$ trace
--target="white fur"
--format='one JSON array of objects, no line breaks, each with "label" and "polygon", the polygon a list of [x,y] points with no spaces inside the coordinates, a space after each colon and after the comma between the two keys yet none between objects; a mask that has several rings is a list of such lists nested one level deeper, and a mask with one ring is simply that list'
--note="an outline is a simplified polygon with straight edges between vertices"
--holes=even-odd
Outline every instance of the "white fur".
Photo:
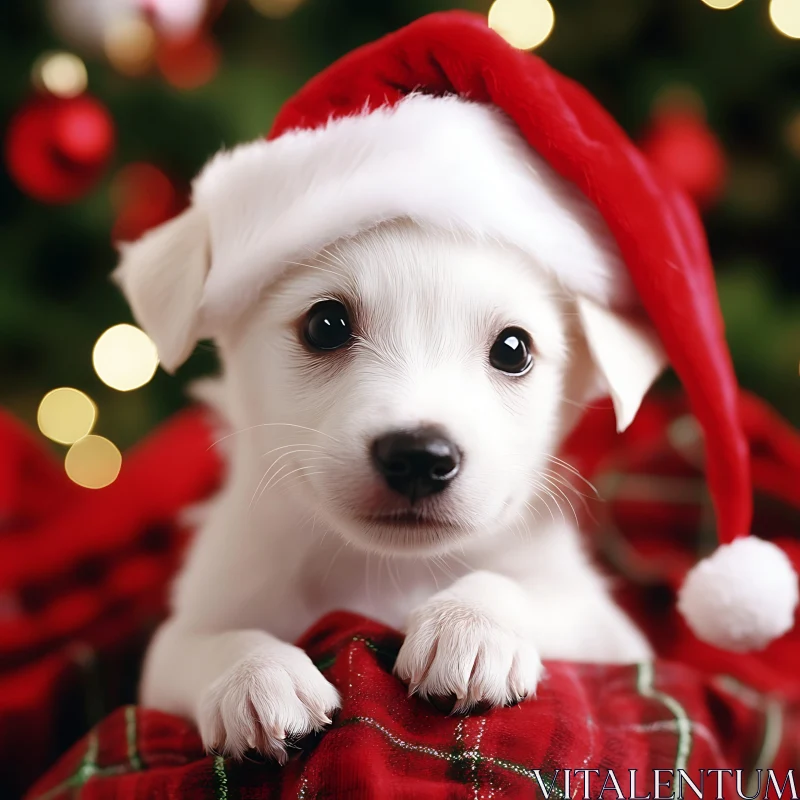
[{"label": "white fur", "polygon": [[318,129],[289,132],[272,141],[259,140],[216,155],[194,183],[194,206],[208,214],[213,248],[211,269],[203,300],[202,335],[214,335],[222,318],[243,311],[253,294],[276,278],[290,260],[300,260],[340,237],[353,234],[373,224],[403,216],[449,229],[462,228],[481,238],[497,238],[522,249],[570,290],[595,298],[604,305],[621,305],[631,299],[630,282],[614,241],[596,209],[527,145],[514,124],[497,109],[454,97],[438,98],[413,94],[396,106],[334,121]]},{"label": "white fur", "polygon": [[[615,411],[618,432],[624,431],[635,418],[644,395],[668,363],[666,354],[655,331],[645,320],[613,312],[584,296],[579,296],[575,299],[579,316],[593,359],[603,376],[607,393],[611,396]],[[618,357],[621,351],[627,355],[624,361]]]},{"label": "white fur", "polygon": [[122,245],[122,262],[114,274],[114,279],[123,289],[134,314],[144,328],[149,332],[157,347],[161,364],[171,372],[187,358],[199,336],[199,308],[209,267],[209,226],[205,212],[195,207],[191,207],[176,218],[149,232],[134,245]]},{"label": "white fur", "polygon": [[798,601],[798,578],[786,553],[773,543],[748,535],[720,548],[692,568],[679,592],[678,607],[697,636],[721,648],[742,652],[763,648],[773,640],[792,629]]},{"label": "white fur", "polygon": [[[608,587],[583,552],[570,507],[578,499],[555,457],[561,440],[599,384],[615,379],[593,365],[574,301],[524,251],[497,242],[397,220],[340,241],[285,273],[261,298],[251,298],[248,313],[225,319],[216,338],[225,373],[214,395],[232,431],[223,443],[230,461],[227,481],[204,515],[188,559],[175,585],[172,616],[157,633],[148,653],[141,690],[142,703],[196,720],[206,746],[240,757],[249,746],[283,760],[286,737],[322,727],[339,703],[335,690],[291,642],[323,614],[339,607],[359,612],[408,631],[395,670],[421,696],[455,693],[460,711],[479,701],[497,705],[535,694],[545,658],[629,663],[651,657],[647,641],[614,603]],[[375,515],[404,506],[385,486],[370,464],[369,443],[381,433],[425,423],[443,426],[464,452],[462,468],[451,488],[424,501],[423,509],[435,525],[416,528],[375,521]],[[347,298],[359,336],[350,350],[324,355],[308,353],[298,337],[299,322],[317,300],[334,296]],[[529,331],[535,347],[535,366],[525,377],[510,377],[491,368],[487,354],[497,333],[511,324]],[[624,364],[627,349],[638,345],[621,340],[616,357]],[[182,266],[166,262],[147,279]]]}]

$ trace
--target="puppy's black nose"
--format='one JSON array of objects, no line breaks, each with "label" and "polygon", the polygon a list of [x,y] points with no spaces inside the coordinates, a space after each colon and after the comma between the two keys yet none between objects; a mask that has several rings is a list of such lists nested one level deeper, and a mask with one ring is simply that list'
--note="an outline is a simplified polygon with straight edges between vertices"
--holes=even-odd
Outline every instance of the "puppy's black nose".
[{"label": "puppy's black nose", "polygon": [[412,502],[443,490],[453,481],[459,470],[461,455],[456,445],[438,428],[430,426],[408,431],[396,431],[377,438],[372,444],[372,458],[377,469],[391,489],[409,498]]}]

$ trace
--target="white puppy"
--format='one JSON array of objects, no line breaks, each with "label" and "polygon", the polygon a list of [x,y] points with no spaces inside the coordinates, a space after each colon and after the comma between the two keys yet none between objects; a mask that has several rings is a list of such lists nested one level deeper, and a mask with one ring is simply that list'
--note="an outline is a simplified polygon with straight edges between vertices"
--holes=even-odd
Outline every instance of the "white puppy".
[{"label": "white puppy", "polygon": [[197,720],[206,746],[239,756],[251,746],[282,760],[285,738],[325,726],[338,704],[338,695],[303,652],[289,643],[326,611],[346,607],[407,631],[395,669],[420,695],[455,695],[459,710],[481,701],[498,706],[535,694],[544,658],[626,662],[649,657],[647,642],[613,602],[606,584],[584,554],[571,515],[569,493],[557,456],[559,442],[593,387],[594,371],[578,326],[575,306],[519,252],[398,221],[338,243],[285,275],[237,326],[222,348],[224,405],[234,433],[225,441],[230,453],[229,480],[212,505],[176,585],[172,618],[159,630],[147,657],[141,702]]},{"label": "white puppy", "polygon": [[[210,505],[174,590],[172,615],[157,633],[147,655],[141,692],[142,703],[196,720],[206,747],[239,757],[252,748],[283,761],[286,739],[324,727],[340,703],[336,690],[292,642],[324,613],[341,607],[378,619],[407,633],[394,670],[421,697],[454,696],[458,712],[480,703],[499,706],[535,695],[544,658],[629,663],[650,657],[649,644],[614,602],[605,582],[584,553],[570,505],[570,474],[558,458],[559,446],[589,400],[611,393],[623,428],[664,362],[649,330],[563,289],[529,254],[495,240],[395,217],[292,262],[261,291],[239,300],[240,312],[215,333],[224,372],[215,392],[231,434],[221,443],[230,459],[225,485]],[[173,368],[192,350],[211,246],[205,211],[195,207],[125,251],[119,277],[137,315]],[[576,213],[563,232],[569,238],[586,217],[585,205],[561,186],[560,214]],[[252,247],[253,227],[235,235]],[[556,225],[546,232],[554,242],[560,233]]]}]

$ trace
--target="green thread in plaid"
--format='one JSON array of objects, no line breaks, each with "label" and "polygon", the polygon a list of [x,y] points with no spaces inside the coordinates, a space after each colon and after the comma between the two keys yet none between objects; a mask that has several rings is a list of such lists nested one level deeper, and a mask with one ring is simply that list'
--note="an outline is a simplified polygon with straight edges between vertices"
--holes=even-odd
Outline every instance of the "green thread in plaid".
[{"label": "green thread in plaid", "polygon": [[784,731],[784,708],[782,703],[774,697],[766,696],[730,676],[718,676],[715,680],[715,684],[723,690],[733,695],[748,707],[761,710],[764,715],[764,732],[760,749],[755,759],[747,785],[747,793],[752,796],[757,793],[760,782],[759,769],[766,771],[772,766],[782,743]]},{"label": "green thread in plaid", "polygon": [[138,740],[136,706],[130,705],[125,708],[126,736],[128,761],[132,770],[140,772],[143,768],[143,764],[138,751],[137,740]]},{"label": "green thread in plaid", "polygon": [[[377,654],[392,658],[396,657],[396,652],[382,647],[377,644],[372,640],[362,636],[356,635],[351,638],[350,642],[361,642],[369,649]],[[332,667],[336,662],[340,653],[335,653],[331,655],[314,662],[318,670],[324,671]]]},{"label": "green thread in plaid", "polygon": [[637,665],[638,673],[637,690],[641,696],[660,701],[673,715],[677,726],[678,736],[675,765],[675,771],[686,770],[692,747],[692,722],[685,710],[678,700],[671,696],[654,688],[655,676],[655,668],[653,662],[643,662]]},{"label": "green thread in plaid", "polygon": [[225,763],[222,756],[215,756],[213,761],[212,768],[215,780],[215,787],[217,800],[228,800],[228,779],[225,767]]},{"label": "green thread in plaid", "polygon": [[103,777],[123,774],[128,771],[128,765],[117,765],[101,769],[97,764],[97,757],[99,749],[99,742],[96,729],[89,732],[86,752],[75,772],[61,783],[42,794],[37,796],[32,800],[52,800],[62,794],[67,794],[71,798],[80,798],[82,787],[92,778],[96,776]]},{"label": "green thread in plaid", "polygon": [[757,757],[751,774],[748,781],[748,795],[755,795],[760,787],[760,776],[758,770],[766,770],[771,767],[779,750],[783,736],[783,705],[774,698],[766,698],[764,702],[764,735],[761,748]]},{"label": "green thread in plaid", "polygon": [[414,752],[426,754],[450,763],[470,766],[484,764],[502,768],[515,774],[533,781],[541,788],[543,784],[542,778],[549,778],[552,788],[550,796],[559,800],[566,800],[566,794],[555,785],[555,776],[550,776],[537,769],[532,769],[504,759],[483,754],[475,748],[453,752],[448,752],[424,745],[417,745],[402,739],[376,720],[370,717],[355,716],[338,722],[337,727],[360,723],[365,724],[382,733],[391,743],[400,748]]}]

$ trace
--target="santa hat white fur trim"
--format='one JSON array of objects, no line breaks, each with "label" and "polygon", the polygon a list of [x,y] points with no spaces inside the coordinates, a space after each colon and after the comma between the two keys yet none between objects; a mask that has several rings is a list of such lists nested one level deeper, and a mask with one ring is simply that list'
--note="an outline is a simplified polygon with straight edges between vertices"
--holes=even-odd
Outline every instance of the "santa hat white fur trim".
[{"label": "santa hat white fur trim", "polygon": [[204,327],[213,329],[215,320],[240,310],[256,291],[273,280],[288,261],[301,259],[335,240],[392,218],[405,217],[502,241],[526,252],[570,290],[589,296],[604,305],[626,305],[633,297],[629,278],[614,240],[597,210],[526,143],[513,123],[495,108],[454,97],[437,98],[414,93],[395,106],[331,121],[320,129],[291,131],[272,141],[259,140],[216,155],[195,181],[193,203],[205,211],[210,222],[213,258],[203,300]]},{"label": "santa hat white fur trim", "polygon": [[798,578],[787,555],[777,545],[749,535],[721,547],[691,569],[678,595],[678,608],[695,634],[704,641],[724,649],[740,652],[763,648],[773,640],[792,629],[798,601]]}]

